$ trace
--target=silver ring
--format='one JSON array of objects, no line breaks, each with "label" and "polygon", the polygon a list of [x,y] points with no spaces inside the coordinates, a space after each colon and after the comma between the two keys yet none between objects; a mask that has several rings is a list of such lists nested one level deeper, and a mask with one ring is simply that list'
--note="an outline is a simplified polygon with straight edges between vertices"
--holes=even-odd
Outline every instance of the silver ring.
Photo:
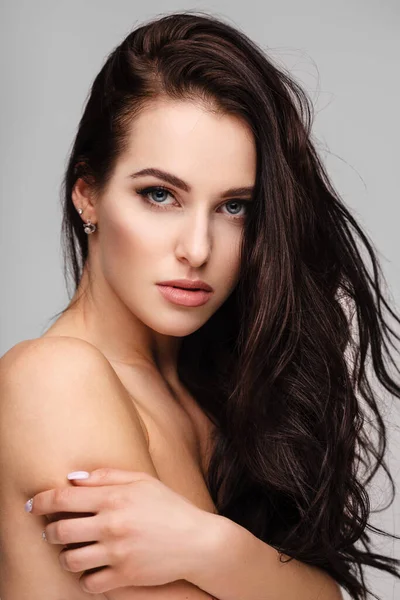
[{"label": "silver ring", "polygon": [[47,542],[46,533],[44,529],[42,532],[42,539],[46,542]]}]

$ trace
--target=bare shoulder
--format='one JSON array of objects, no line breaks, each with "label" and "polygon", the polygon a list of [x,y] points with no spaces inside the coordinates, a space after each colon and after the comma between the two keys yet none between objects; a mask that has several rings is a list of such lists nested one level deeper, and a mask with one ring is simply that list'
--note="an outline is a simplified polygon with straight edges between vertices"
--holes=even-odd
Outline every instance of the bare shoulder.
[{"label": "bare shoulder", "polygon": [[[104,466],[146,471],[155,476],[156,471],[150,456],[146,439],[134,404],[111,365],[101,352],[91,344],[80,339],[67,337],[46,337],[21,342],[10,349],[0,360],[0,442],[2,454],[8,460],[2,461],[2,465],[14,465],[13,473],[27,472],[27,486],[40,485],[39,466],[42,460],[47,464],[45,472],[51,477],[52,469],[61,468],[92,470]],[[21,447],[21,439],[24,439],[24,453]]]},{"label": "bare shoulder", "polygon": [[21,379],[28,374],[41,378],[45,374],[52,376],[60,376],[78,368],[80,374],[86,372],[91,374],[93,370],[100,369],[103,376],[110,375],[113,370],[104,355],[93,345],[81,339],[64,336],[52,336],[25,340],[18,343],[8,350],[0,359],[0,370],[1,380],[15,381],[15,377]]},{"label": "bare shoulder", "polygon": [[[34,410],[38,407],[33,400],[39,393],[57,386],[59,391],[96,392],[105,385],[112,387],[114,392],[118,391],[117,399],[124,396],[124,387],[107,359],[95,346],[81,339],[62,336],[25,340],[15,345],[0,358],[0,382],[1,406],[7,406],[7,392],[12,392],[14,401],[19,400]],[[41,407],[47,401],[58,404],[55,397],[50,394],[45,394],[39,398]],[[72,407],[75,401],[81,399],[79,394],[69,396],[68,406]],[[86,399],[89,404],[94,395],[89,393]],[[28,397],[23,393],[29,390]]]}]

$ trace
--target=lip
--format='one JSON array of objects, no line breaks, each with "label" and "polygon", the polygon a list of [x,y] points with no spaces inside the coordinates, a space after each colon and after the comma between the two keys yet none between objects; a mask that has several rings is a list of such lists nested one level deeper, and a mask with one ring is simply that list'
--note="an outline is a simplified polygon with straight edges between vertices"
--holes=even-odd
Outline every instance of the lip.
[{"label": "lip", "polygon": [[199,280],[177,279],[178,280],[173,280],[160,282],[156,285],[166,286],[184,289],[190,290],[197,289],[203,290],[209,292],[214,291],[213,288],[203,281]]},{"label": "lip", "polygon": [[191,289],[187,288],[185,289],[163,284],[156,284],[160,292],[165,299],[175,305],[190,307],[198,307],[206,304],[213,294],[214,293],[203,289]]}]

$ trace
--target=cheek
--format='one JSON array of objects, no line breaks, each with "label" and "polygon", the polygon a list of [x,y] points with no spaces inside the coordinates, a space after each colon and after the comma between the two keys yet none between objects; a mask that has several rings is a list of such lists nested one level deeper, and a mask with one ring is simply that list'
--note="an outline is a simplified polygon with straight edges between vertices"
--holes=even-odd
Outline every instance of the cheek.
[{"label": "cheek", "polygon": [[221,236],[220,240],[225,240],[220,245],[215,261],[221,277],[226,281],[227,285],[232,286],[236,284],[240,266],[240,253],[242,237],[242,232],[238,227],[238,231],[233,231],[225,232],[225,236]]},{"label": "cheek", "polygon": [[118,270],[122,270],[125,268],[131,271],[133,266],[145,265],[148,261],[158,257],[163,252],[163,245],[165,238],[165,230],[162,236],[162,229],[142,215],[136,215],[125,219],[109,219],[107,222],[107,228],[102,233],[103,262],[114,263],[118,262]]}]

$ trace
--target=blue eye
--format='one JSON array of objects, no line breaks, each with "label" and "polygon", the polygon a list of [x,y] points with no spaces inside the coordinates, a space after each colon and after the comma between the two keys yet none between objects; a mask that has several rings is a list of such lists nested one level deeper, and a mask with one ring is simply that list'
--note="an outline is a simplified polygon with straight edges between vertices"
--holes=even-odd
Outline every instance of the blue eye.
[{"label": "blue eye", "polygon": [[[174,206],[172,203],[166,203],[165,201],[169,195],[174,199],[175,198],[172,193],[165,186],[149,186],[149,187],[138,189],[137,193],[143,197],[144,201],[148,204],[150,208],[166,210]],[[243,219],[247,213],[247,205],[250,200],[232,200],[224,203],[222,206],[228,207],[230,205],[234,207],[234,212],[228,211],[228,215],[233,219]],[[245,208],[244,213],[240,213],[240,209],[242,209]],[[156,194],[156,196],[151,196],[152,194]]]},{"label": "blue eye", "polygon": [[153,196],[153,198],[149,198],[149,195],[154,193],[158,194],[162,193],[160,194],[172,195],[165,187],[161,186],[151,186],[153,187],[142,188],[144,189],[137,190],[137,193],[141,195],[147,200],[151,200],[153,201],[149,203],[155,202],[156,204],[160,204],[164,200],[167,198],[160,198],[160,196],[156,197],[156,200]]},{"label": "blue eye", "polygon": [[[226,203],[226,206],[232,205],[236,206],[236,210],[238,209],[240,212],[240,209],[245,207],[246,205],[247,204],[243,201],[230,201]],[[236,215],[239,213],[235,212],[233,213],[231,213],[229,214]]]}]

